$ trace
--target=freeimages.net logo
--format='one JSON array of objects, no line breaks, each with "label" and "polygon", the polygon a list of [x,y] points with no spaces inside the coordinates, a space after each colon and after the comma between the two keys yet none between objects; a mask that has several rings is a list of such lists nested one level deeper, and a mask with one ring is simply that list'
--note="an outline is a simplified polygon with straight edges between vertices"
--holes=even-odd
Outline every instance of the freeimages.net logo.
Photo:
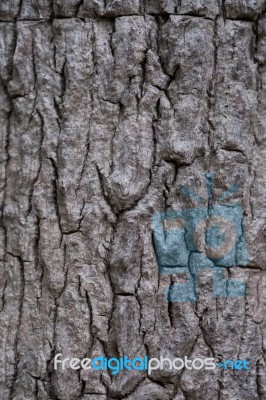
[{"label": "freeimages.net logo", "polygon": [[[216,200],[216,204],[211,204],[214,174],[208,173],[205,177],[208,199],[208,204],[204,207],[198,207],[174,211],[155,213],[153,217],[153,228],[156,253],[160,274],[169,275],[185,273],[187,277],[187,283],[174,283],[165,292],[165,299],[170,302],[194,302],[198,301],[199,292],[198,287],[198,280],[199,270],[212,268],[213,274],[213,297],[243,297],[246,293],[246,286],[244,282],[233,279],[226,279],[224,275],[224,268],[247,265],[248,259],[247,245],[244,234],[242,205],[238,203],[223,203],[230,195],[238,190],[238,185],[234,184]],[[201,199],[187,187],[182,187],[182,193],[194,199]]]}]

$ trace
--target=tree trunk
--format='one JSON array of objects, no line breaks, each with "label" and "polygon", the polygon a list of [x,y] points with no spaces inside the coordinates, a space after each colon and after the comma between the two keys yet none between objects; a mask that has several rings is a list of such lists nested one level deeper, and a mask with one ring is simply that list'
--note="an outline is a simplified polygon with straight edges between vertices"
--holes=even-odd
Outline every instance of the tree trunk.
[{"label": "tree trunk", "polygon": [[[266,400],[265,350],[266,258],[266,189],[266,20],[264,0],[67,0],[2,0],[0,6],[0,96],[1,144],[0,152],[1,218],[0,368],[1,376],[0,397],[4,400],[98,400],[117,399],[140,400]],[[166,366],[149,374],[145,371],[124,371],[114,376],[110,370],[55,370],[54,358],[59,352],[64,357],[123,357],[212,358],[223,363],[226,359],[250,361],[250,370],[227,370],[217,367],[213,370],[172,370]],[[229,239],[230,249],[216,256],[207,244],[207,226],[201,224],[203,212],[208,224],[224,224],[222,244]],[[246,284],[246,293],[237,290],[241,285]]]}]

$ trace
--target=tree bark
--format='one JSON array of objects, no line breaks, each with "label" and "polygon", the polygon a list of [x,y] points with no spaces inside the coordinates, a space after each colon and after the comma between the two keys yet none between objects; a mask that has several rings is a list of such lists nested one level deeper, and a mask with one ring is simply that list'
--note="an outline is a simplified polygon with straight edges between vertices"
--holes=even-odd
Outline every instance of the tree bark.
[{"label": "tree bark", "polygon": [[[266,258],[266,192],[265,187],[266,161],[266,20],[264,0],[52,0],[2,0],[0,6],[0,114],[1,132],[0,161],[1,215],[0,370],[1,374],[0,397],[4,400],[105,400],[109,399],[148,400],[266,400],[265,352]],[[207,208],[209,204],[204,178],[209,173],[213,174],[213,197],[218,199],[228,191],[232,204],[240,203],[244,213],[242,224],[248,251],[248,265],[235,264],[222,269],[228,278],[241,280],[247,284],[246,297],[213,296],[212,269],[203,269],[199,274],[199,297],[197,301],[166,301],[164,293],[180,276],[160,273],[152,223],[154,214],[199,207],[199,199]],[[217,359],[250,359],[251,371],[158,370],[149,375],[145,372],[131,371],[114,376],[108,371],[54,371],[53,358],[60,352],[65,357],[144,357],[213,357]],[[195,194],[189,197],[183,190],[184,186]],[[229,192],[236,182],[237,190]]]}]

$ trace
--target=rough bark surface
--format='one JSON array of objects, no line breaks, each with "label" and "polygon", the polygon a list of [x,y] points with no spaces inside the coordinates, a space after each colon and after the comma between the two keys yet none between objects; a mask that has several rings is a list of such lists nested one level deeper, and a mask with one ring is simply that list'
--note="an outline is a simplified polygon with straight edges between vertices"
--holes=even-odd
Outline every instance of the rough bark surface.
[{"label": "rough bark surface", "polygon": [[[0,397],[4,400],[105,400],[109,399],[146,400],[266,400],[266,326],[265,322],[266,288],[266,27],[265,0],[0,0],[0,122],[1,126],[0,167],[1,209],[0,286]],[[218,197],[236,181],[240,188],[231,198],[242,203],[249,256],[248,266],[228,269],[228,276],[247,281],[247,298],[213,298],[211,270],[200,274],[200,298],[198,303],[167,303],[162,294],[176,277],[159,275],[151,224],[152,213],[196,206],[195,201],[186,199],[180,188],[187,184],[207,202],[202,176],[211,171],[215,174],[214,195]],[[105,355],[109,357],[163,356],[171,358],[189,356],[236,358],[249,358],[252,366],[250,372],[220,371],[156,371],[150,376],[138,371],[113,376],[107,372],[53,371],[53,356],[60,352],[65,356],[78,357]]]}]

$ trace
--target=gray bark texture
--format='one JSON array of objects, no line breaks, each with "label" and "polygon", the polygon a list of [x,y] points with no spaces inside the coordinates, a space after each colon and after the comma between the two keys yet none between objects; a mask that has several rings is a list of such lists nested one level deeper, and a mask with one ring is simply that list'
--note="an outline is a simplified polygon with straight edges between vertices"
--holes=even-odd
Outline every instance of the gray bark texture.
[{"label": "gray bark texture", "polygon": [[[0,248],[0,400],[119,400],[266,400],[266,177],[266,0],[0,0],[0,201],[1,205]],[[243,223],[248,247],[248,265],[223,269],[229,278],[246,281],[247,297],[213,297],[212,270],[203,270],[199,277],[199,300],[195,302],[166,302],[163,292],[179,277],[159,274],[152,224],[153,213],[197,207],[196,199],[185,196],[180,188],[189,186],[204,202],[208,202],[203,176],[209,172],[214,174],[214,195],[218,198],[237,181],[238,189],[229,200],[241,203],[244,211]],[[67,357],[144,357],[208,357],[251,360],[251,371],[158,370],[149,375],[145,372],[131,371],[114,376],[108,371],[54,370],[53,359],[58,352]]]}]

